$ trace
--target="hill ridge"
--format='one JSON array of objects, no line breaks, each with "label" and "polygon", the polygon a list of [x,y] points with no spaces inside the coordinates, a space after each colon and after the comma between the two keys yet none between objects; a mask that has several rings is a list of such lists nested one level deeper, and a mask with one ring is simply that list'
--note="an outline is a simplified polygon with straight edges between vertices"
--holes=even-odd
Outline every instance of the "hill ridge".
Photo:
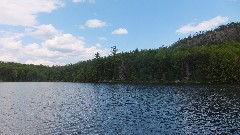
[{"label": "hill ridge", "polygon": [[188,37],[181,39],[172,44],[172,47],[186,46],[193,45],[203,45],[218,44],[222,43],[226,41],[240,41],[240,23],[238,22],[232,22],[225,25],[221,25],[216,28],[213,30],[203,31],[197,32],[193,35],[189,35]]},{"label": "hill ridge", "polygon": [[40,65],[36,66],[31,64],[30,65],[15,63],[0,62],[0,81],[50,81],[81,82],[123,82],[140,83],[144,82],[151,83],[180,83],[178,82],[187,83],[240,83],[240,77],[240,23],[231,23],[225,26],[220,26],[215,30],[204,32],[179,40],[169,47],[161,47],[157,49],[141,50],[137,49],[133,51],[117,53],[117,46],[112,46],[111,55],[102,58],[99,53],[95,54],[95,58],[90,60],[79,62],[75,64],[71,64],[64,66],[55,66],[51,67]]}]

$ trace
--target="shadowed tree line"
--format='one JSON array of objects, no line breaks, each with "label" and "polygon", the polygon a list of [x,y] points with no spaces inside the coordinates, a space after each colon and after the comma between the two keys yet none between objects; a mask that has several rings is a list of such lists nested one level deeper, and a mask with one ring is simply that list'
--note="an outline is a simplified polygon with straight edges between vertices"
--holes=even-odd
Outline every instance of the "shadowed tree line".
[{"label": "shadowed tree line", "polygon": [[102,58],[100,53],[96,53],[94,59],[80,62],[64,66],[57,66],[49,67],[41,65],[38,66],[14,63],[10,63],[0,62],[0,81],[57,81],[80,82],[157,82],[190,82],[197,83],[195,82],[208,83],[238,83],[240,80],[240,23],[228,23],[230,24],[220,26],[214,30],[196,33],[195,35],[179,40],[169,47],[165,47],[163,46],[157,49],[141,50],[137,49],[129,52],[124,52],[118,53],[118,48],[114,45],[111,49],[111,55]]}]

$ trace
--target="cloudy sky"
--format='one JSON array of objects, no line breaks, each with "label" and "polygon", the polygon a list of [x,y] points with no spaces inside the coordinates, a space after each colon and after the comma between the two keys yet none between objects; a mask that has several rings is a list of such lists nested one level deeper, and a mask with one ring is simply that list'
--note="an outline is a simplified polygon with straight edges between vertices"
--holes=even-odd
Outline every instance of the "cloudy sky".
[{"label": "cloudy sky", "polygon": [[240,22],[240,0],[0,0],[0,61],[9,61],[29,64],[62,65],[72,63],[93,58],[95,53],[99,52],[101,56],[105,56],[109,54],[109,50],[112,46],[116,45],[119,51],[129,51],[137,48],[142,49],[157,48],[163,45],[167,46],[171,45],[174,41],[187,36],[198,31],[205,31],[230,22]]}]

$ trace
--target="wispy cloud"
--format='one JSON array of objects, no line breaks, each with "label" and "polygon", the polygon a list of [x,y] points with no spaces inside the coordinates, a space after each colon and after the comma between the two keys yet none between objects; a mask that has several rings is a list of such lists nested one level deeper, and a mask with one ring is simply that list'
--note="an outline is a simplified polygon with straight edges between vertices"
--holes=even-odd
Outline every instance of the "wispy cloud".
[{"label": "wispy cloud", "polygon": [[79,29],[84,30],[85,29],[85,25],[79,25]]},{"label": "wispy cloud", "polygon": [[105,37],[98,37],[98,40],[107,40],[107,38]]},{"label": "wispy cloud", "polygon": [[115,30],[111,33],[113,34],[116,35],[124,35],[128,34],[128,33],[127,29],[124,28],[120,28]]},{"label": "wispy cloud", "polygon": [[94,4],[96,3],[96,0],[71,0],[75,3],[84,3],[88,2]]},{"label": "wispy cloud", "polygon": [[218,16],[216,17],[206,21],[202,21],[202,22],[195,24],[197,23],[191,23],[183,26],[177,30],[175,31],[178,33],[184,34],[192,32],[195,32],[208,30],[219,25],[224,23],[228,21],[230,19],[227,17]]},{"label": "wispy cloud", "polygon": [[91,20],[87,20],[85,24],[86,27],[91,28],[98,28],[107,26],[109,25],[105,22],[97,19],[89,19]]}]

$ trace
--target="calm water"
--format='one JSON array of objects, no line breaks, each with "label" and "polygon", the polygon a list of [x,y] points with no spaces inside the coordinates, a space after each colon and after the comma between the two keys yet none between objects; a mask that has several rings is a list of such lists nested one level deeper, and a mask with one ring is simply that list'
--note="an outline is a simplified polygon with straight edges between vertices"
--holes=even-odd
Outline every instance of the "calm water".
[{"label": "calm water", "polygon": [[200,85],[163,85],[105,84],[93,84],[71,83],[0,83],[0,134],[25,134],[104,134],[112,135],[117,134],[173,134],[219,134],[223,133],[234,134],[240,134],[240,86],[220,85],[222,86]]}]

